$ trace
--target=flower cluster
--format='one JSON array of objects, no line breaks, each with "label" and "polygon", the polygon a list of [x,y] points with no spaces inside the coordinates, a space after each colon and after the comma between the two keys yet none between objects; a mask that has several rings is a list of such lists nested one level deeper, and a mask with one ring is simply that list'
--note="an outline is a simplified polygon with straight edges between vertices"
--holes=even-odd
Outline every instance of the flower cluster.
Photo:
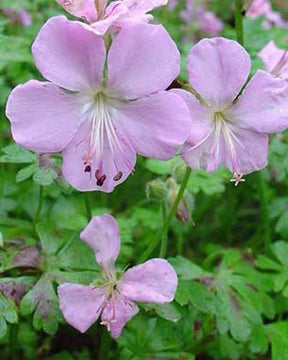
[{"label": "flower cluster", "polygon": [[[113,1],[108,5],[108,0],[56,0],[62,7],[78,19],[72,22],[64,16],[53,17],[44,24],[33,45],[32,50],[36,66],[46,81],[32,80],[15,88],[10,95],[7,105],[6,114],[11,123],[13,139],[21,146],[41,154],[63,153],[62,171],[66,180],[79,191],[99,191],[110,192],[133,172],[137,154],[166,161],[179,153],[190,168],[215,172],[222,164],[231,170],[235,186],[244,181],[243,175],[262,169],[267,165],[269,134],[284,131],[288,126],[287,52],[277,49],[272,42],[259,54],[264,61],[267,71],[258,70],[248,83],[251,65],[250,57],[244,48],[234,41],[219,37],[202,40],[191,49],[187,63],[189,84],[184,84],[182,89],[167,90],[180,73],[180,54],[175,44],[163,26],[150,24],[152,9],[168,4],[166,0],[127,0]],[[100,317],[114,337],[118,337],[124,326],[139,310],[134,301],[161,303],[173,301],[177,285],[176,273],[165,259],[152,259],[123,273],[117,273],[114,264],[120,249],[120,241],[117,224],[110,215],[93,218],[80,237],[92,248],[101,270],[101,279],[87,287],[77,284],[62,284],[58,289],[61,309],[67,322],[83,333]],[[187,1],[185,17],[192,14],[202,31],[217,35],[222,28],[221,21],[201,7],[195,8]],[[188,219],[183,203],[179,204],[181,219]],[[256,0],[249,10],[250,16],[255,16]],[[270,8],[264,4],[266,16]]]}]

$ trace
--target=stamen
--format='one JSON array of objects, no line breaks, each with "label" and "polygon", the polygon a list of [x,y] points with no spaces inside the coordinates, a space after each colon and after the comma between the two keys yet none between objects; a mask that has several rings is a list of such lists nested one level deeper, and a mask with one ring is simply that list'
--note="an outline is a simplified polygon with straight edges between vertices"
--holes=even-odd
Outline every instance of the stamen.
[{"label": "stamen", "polygon": [[115,177],[112,179],[116,182],[118,181],[122,178],[123,174],[120,170]]},{"label": "stamen", "polygon": [[243,178],[243,174],[239,174],[235,173],[234,172],[233,177],[230,181],[230,182],[234,182],[235,183],[235,187],[236,187],[241,183],[247,181]]},{"label": "stamen", "polygon": [[91,166],[90,165],[86,165],[84,170],[85,174],[86,172],[91,173]]},{"label": "stamen", "polygon": [[97,181],[97,186],[98,186],[102,187],[106,179],[106,175],[102,175]]}]

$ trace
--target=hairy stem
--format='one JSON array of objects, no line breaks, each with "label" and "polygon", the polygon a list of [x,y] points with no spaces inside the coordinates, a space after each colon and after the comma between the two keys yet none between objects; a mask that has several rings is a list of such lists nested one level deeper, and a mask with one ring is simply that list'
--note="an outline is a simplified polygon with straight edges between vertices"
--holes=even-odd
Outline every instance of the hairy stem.
[{"label": "hairy stem", "polygon": [[88,222],[92,219],[92,209],[90,200],[89,195],[89,194],[87,191],[84,196],[85,196],[85,200],[86,214]]},{"label": "hairy stem", "polygon": [[143,254],[140,258],[139,261],[141,263],[147,260],[153,252],[162,238],[165,233],[167,232],[171,221],[177,210],[180,202],[183,196],[189,180],[191,173],[191,169],[187,166],[184,178],[176,198],[166,219],[163,224],[162,228],[160,230],[152,240]]},{"label": "hairy stem", "polygon": [[[167,251],[168,237],[167,231],[165,231],[161,239],[161,246],[159,256],[161,258],[165,258],[166,256]],[[162,211],[163,225],[164,223],[167,215],[166,206],[164,202],[162,204]]]},{"label": "hairy stem", "polygon": [[243,4],[243,0],[236,0],[235,7],[235,24],[237,36],[237,40],[242,46],[244,43],[243,24],[243,18],[242,14]]},{"label": "hairy stem", "polygon": [[35,214],[33,223],[35,227],[39,219],[41,212],[43,204],[44,194],[44,190],[42,185],[40,185],[39,190],[38,201],[38,205]]}]

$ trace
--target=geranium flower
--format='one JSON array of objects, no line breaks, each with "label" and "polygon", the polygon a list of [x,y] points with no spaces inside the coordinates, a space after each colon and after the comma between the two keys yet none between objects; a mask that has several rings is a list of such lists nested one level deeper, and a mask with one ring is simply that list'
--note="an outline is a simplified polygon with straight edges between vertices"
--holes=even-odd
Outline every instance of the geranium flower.
[{"label": "geranium flower", "polygon": [[32,20],[31,16],[25,9],[11,8],[4,8],[2,11],[5,16],[10,20],[11,24],[18,24],[26,27],[32,25]]},{"label": "geranium flower", "polygon": [[202,168],[209,172],[213,172],[223,164],[235,174],[232,180],[236,185],[243,180],[242,175],[261,169],[267,165],[268,133],[275,133],[288,128],[288,87],[285,81],[275,77],[264,71],[258,71],[248,84],[241,95],[241,90],[245,84],[250,72],[251,63],[249,55],[244,48],[234,41],[221,38],[205,39],[192,48],[188,58],[188,72],[192,93],[181,90],[173,90],[185,98],[191,111],[191,120],[192,126],[191,131],[182,153],[183,158],[189,166],[195,169]]},{"label": "geranium flower", "polygon": [[215,14],[211,12],[206,10],[200,3],[193,0],[187,0],[186,2],[185,9],[179,14],[183,19],[188,27],[193,23],[195,23],[201,32],[210,34],[214,36],[218,35],[223,29],[223,23]]},{"label": "geranium flower", "polygon": [[168,0],[128,0],[114,1],[107,7],[108,0],[56,0],[65,10],[77,17],[83,18],[85,20],[90,23],[96,34],[100,35],[104,35],[109,29],[112,26],[114,30],[120,29],[126,22],[148,22],[153,20],[153,16],[147,13],[160,6],[167,5]]},{"label": "geranium flower", "polygon": [[272,8],[271,4],[269,0],[253,0],[250,5],[246,14],[248,18],[256,18],[260,16],[265,16],[265,20],[264,20],[263,24],[265,28],[270,29],[272,25],[273,25],[280,28],[288,28],[288,23],[285,21],[283,19],[279,13],[272,10]]},{"label": "geranium flower", "polygon": [[170,92],[164,91],[180,72],[180,55],[174,43],[162,26],[158,25],[137,24],[123,28],[114,40],[107,55],[103,39],[84,27],[81,23],[68,21],[65,17],[61,16],[50,19],[40,32],[33,46],[33,53],[36,64],[42,75],[51,82],[30,81],[15,88],[9,97],[6,113],[12,124],[12,133],[15,140],[20,146],[41,153],[50,153],[63,152],[63,174],[67,181],[80,191],[102,190],[110,193],[116,185],[124,181],[133,170],[137,153],[145,156],[164,160],[173,157],[179,145],[185,141],[190,128],[189,112],[185,103],[180,97]]},{"label": "geranium flower", "polygon": [[124,273],[120,273],[116,271],[114,264],[120,250],[120,243],[119,230],[115,219],[111,216],[107,214],[101,217],[94,217],[88,225],[80,235],[81,239],[87,243],[95,253],[95,258],[101,269],[101,281],[99,279],[89,286],[67,283],[62,284],[58,288],[60,307],[67,322],[78,330],[83,333],[89,329],[94,322],[101,316],[101,324],[106,325],[114,338],[119,337],[125,324],[140,311],[134,301],[163,304],[164,303],[173,301],[177,286],[178,281],[177,276],[172,266],[165,259],[152,259],[140,265],[134,267],[128,270]]},{"label": "geranium flower", "polygon": [[258,54],[261,59],[263,60],[265,67],[265,69],[273,75],[288,80],[288,50],[279,49],[275,44],[274,41],[270,41]]}]

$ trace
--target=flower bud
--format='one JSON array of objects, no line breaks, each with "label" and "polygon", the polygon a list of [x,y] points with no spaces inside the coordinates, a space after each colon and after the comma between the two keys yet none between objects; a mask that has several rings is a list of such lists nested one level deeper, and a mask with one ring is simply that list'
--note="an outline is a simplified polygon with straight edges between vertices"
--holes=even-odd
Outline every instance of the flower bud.
[{"label": "flower bud", "polygon": [[[175,216],[179,221],[186,222],[190,221],[192,212],[194,207],[194,199],[192,195],[187,191],[185,191],[182,199],[179,204],[178,208],[175,214]],[[167,180],[167,184],[169,188],[169,192],[168,199],[169,206],[172,206],[176,198],[179,191],[180,187],[175,181],[172,177]]]},{"label": "flower bud", "polygon": [[149,201],[155,201],[160,202],[166,199],[167,199],[168,194],[168,190],[167,186],[165,182],[159,179],[157,179],[147,183],[146,190],[146,195]]}]

